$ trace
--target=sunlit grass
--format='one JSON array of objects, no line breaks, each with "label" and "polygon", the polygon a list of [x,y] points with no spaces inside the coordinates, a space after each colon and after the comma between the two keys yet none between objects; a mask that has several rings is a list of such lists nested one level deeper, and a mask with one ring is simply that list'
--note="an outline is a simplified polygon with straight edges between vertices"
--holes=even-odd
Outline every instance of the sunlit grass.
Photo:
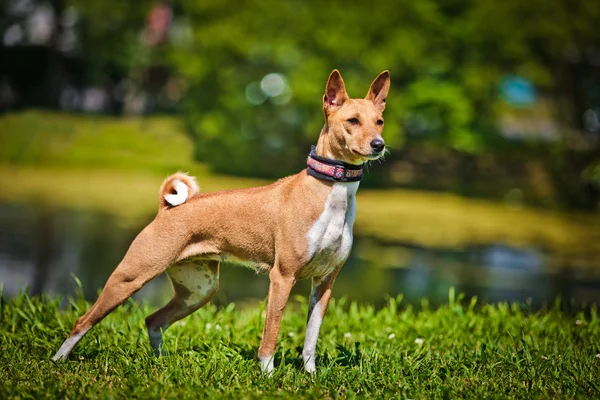
[{"label": "sunlit grass", "polygon": [[[366,190],[359,193],[356,227],[361,234],[387,240],[395,240],[434,247],[459,247],[482,244],[508,244],[514,246],[529,246],[574,256],[600,254],[600,217],[594,214],[553,212],[525,207],[516,208],[500,203],[464,198],[450,194],[400,190],[371,191]],[[569,261],[575,264],[579,261],[575,258]]]},{"label": "sunlit grass", "polygon": [[381,310],[343,300],[333,301],[323,325],[318,350],[316,378],[302,371],[301,353],[307,304],[305,298],[299,298],[285,311],[276,358],[277,367],[272,378],[261,375],[255,355],[259,344],[264,317],[258,305],[240,310],[231,305],[220,310],[209,304],[165,333],[167,357],[155,360],[151,352],[144,326],[144,317],[153,311],[148,307],[131,302],[118,309],[88,333],[67,362],[54,364],[49,359],[65,338],[75,319],[91,305],[75,299],[68,308],[61,310],[57,299],[19,297],[2,303],[0,317],[0,398],[221,398],[254,398],[258,397],[297,398],[371,397],[387,398],[597,398],[600,394],[599,321],[596,312],[567,316],[557,307],[535,313],[517,305],[502,303],[477,307],[475,300],[460,302],[450,292],[450,303],[440,308],[404,306],[400,298],[392,299]]},{"label": "sunlit grass", "polygon": [[178,119],[170,117],[139,117],[123,118],[83,115],[77,115],[40,111],[28,111],[23,113],[3,115],[0,119],[2,130],[0,137],[0,160],[11,165],[32,165],[45,168],[50,167],[89,168],[123,171],[128,170],[166,174],[178,169],[191,170],[196,173],[205,168],[193,161],[193,143],[185,133]]},{"label": "sunlit grass", "polygon": [[[0,301],[0,398],[238,398],[277,397],[332,398],[343,397],[410,398],[598,398],[600,393],[600,325],[595,309],[575,315],[563,314],[559,306],[536,313],[516,304],[476,305],[476,301],[457,301],[451,291],[448,305],[435,309],[404,305],[400,298],[390,300],[382,309],[335,299],[325,319],[318,350],[318,375],[312,378],[302,371],[300,352],[303,340],[307,306],[305,298],[297,298],[285,312],[276,361],[278,366],[272,379],[261,375],[255,356],[261,338],[264,315],[259,303],[239,309],[231,305],[221,310],[209,304],[165,333],[168,357],[157,360],[151,354],[143,319],[152,311],[148,305],[128,302],[89,333],[66,363],[53,364],[50,359],[79,315],[90,306],[81,299],[72,300],[67,308],[59,308],[60,298],[19,297]],[[126,223],[138,225],[156,212],[159,184],[166,175],[180,169],[194,173],[205,191],[255,186],[265,181],[215,175],[192,158],[192,144],[174,118],[124,119],[102,118],[30,112],[0,117],[0,202],[83,210],[117,215]],[[398,190],[375,191],[359,190],[356,233],[374,238],[437,247],[457,247],[480,244],[503,243],[518,246],[534,245],[569,256],[570,265],[576,265],[582,254],[589,258],[598,253],[600,219],[594,215],[553,213],[529,208],[515,209],[503,204],[462,198],[445,194]]]}]

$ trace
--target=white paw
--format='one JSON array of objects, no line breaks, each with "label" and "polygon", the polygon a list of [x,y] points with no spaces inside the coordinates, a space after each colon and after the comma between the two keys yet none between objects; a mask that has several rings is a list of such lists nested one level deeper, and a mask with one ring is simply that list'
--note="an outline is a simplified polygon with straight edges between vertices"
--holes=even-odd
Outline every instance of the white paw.
[{"label": "white paw", "polygon": [[59,361],[63,361],[67,359],[68,355],[61,353],[60,349],[52,358],[52,361],[56,361],[55,362]]},{"label": "white paw", "polygon": [[259,357],[259,358],[261,365],[262,372],[268,376],[270,376],[273,374],[274,366],[274,356],[266,356],[262,357]]},{"label": "white paw", "polygon": [[309,374],[314,374],[316,373],[316,369],[315,364],[316,363],[308,361],[310,362],[305,363],[304,367],[306,372],[311,373]]},{"label": "white paw", "polygon": [[314,359],[314,355],[304,354],[303,353],[304,367],[305,371],[312,374],[316,372],[315,362]]},{"label": "white paw", "polygon": [[85,334],[87,330],[83,331],[83,332],[69,336],[63,343],[57,352],[52,358],[53,361],[62,361],[66,360],[71,352],[75,346],[81,339]]}]

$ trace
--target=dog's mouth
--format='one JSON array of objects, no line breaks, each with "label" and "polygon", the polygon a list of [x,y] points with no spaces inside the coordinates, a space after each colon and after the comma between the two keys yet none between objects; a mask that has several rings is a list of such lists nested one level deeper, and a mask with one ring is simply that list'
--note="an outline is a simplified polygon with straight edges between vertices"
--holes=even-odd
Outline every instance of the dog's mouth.
[{"label": "dog's mouth", "polygon": [[356,150],[352,150],[352,152],[360,158],[363,162],[376,160],[380,158],[384,155],[385,151],[385,149],[380,152],[374,152],[366,154],[358,151]]}]

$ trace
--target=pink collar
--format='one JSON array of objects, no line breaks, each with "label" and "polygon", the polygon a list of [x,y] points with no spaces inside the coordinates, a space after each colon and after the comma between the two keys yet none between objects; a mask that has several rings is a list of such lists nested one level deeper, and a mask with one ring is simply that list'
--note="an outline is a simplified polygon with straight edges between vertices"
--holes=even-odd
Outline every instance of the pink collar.
[{"label": "pink collar", "polygon": [[315,150],[315,146],[313,146],[307,160],[307,173],[312,176],[320,179],[338,182],[349,182],[360,181],[363,176],[363,166],[352,165],[338,160],[326,158],[316,155]]}]

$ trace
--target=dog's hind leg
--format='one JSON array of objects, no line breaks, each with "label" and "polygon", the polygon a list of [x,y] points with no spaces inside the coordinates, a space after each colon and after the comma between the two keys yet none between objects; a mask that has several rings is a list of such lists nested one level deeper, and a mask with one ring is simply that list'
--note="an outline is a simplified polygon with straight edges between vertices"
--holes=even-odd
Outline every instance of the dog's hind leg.
[{"label": "dog's hind leg", "polygon": [[109,278],[101,294],[93,306],[81,317],[77,321],[68,337],[53,357],[54,361],[66,359],[74,347],[88,331],[118,306],[140,289],[148,282],[164,271],[167,267],[175,261],[181,252],[183,240],[173,240],[173,237],[167,238],[151,224],[136,237],[124,258]]},{"label": "dog's hind leg", "polygon": [[164,355],[162,340],[162,332],[175,322],[189,315],[207,303],[218,290],[219,272],[219,261],[205,260],[191,258],[182,261],[170,267],[167,272],[172,283],[174,291],[174,296],[167,305],[145,319],[152,348],[157,356]]}]

